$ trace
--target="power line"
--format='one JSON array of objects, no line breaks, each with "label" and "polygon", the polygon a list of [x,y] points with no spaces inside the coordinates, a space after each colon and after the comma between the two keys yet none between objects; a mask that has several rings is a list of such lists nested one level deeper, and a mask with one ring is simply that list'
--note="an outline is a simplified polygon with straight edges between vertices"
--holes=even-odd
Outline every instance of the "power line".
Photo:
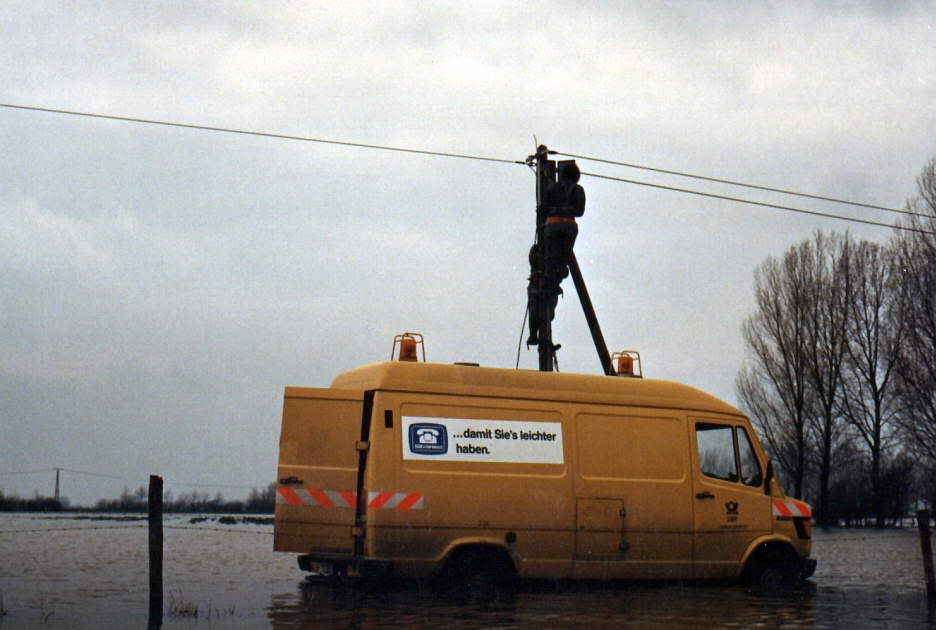
[{"label": "power line", "polygon": [[754,205],[787,211],[871,225],[932,235],[936,235],[935,232],[909,227],[878,222],[787,206],[709,193],[688,189],[675,187],[587,172],[580,173],[587,176],[656,188],[665,190]]},{"label": "power line", "polygon": [[[528,165],[528,161],[497,158],[482,156],[343,141],[203,125],[57,109],[1,103],[0,107],[32,111],[165,126],[272,138],[293,140],[362,148],[513,164]],[[792,195],[923,217],[928,215],[885,207],[758,185],[623,162],[550,150],[550,154],[594,161],[715,182]],[[936,234],[930,231],[810,210],[669,186],[592,173],[581,173],[594,177],[696,195],[823,217],[926,234]]]},{"label": "power line", "polygon": [[660,173],[749,188],[759,190],[773,192],[838,203],[902,214],[923,217],[929,217],[924,214],[865,203],[778,188],[701,175],[631,163],[556,151],[549,151],[550,154],[560,155],[580,159],[599,162]]},{"label": "power line", "polygon": [[84,471],[66,468],[60,468],[63,471],[81,475],[103,478],[133,482],[136,480],[126,477],[93,472]]},{"label": "power line", "polygon": [[[215,484],[176,482],[166,480],[165,483],[167,485],[216,489],[220,488],[227,489],[245,489],[249,490],[261,487],[265,487],[268,483],[261,484],[260,486],[254,485]],[[117,480],[132,483],[145,483],[145,481],[128,477],[66,468],[60,468],[59,470],[75,474],[94,477]],[[57,469],[53,468],[37,471],[31,471],[11,473],[0,473],[1,474],[25,474],[53,472]]]},{"label": "power line", "polygon": [[166,479],[165,484],[167,485],[215,489],[219,488],[230,489],[245,489],[250,490],[264,487],[270,483],[268,482],[259,486],[255,485],[252,486],[248,485],[220,484],[207,484],[197,483],[173,482]]},{"label": "power line", "polygon": [[188,123],[183,123],[76,111],[0,103],[0,107],[32,111],[138,123],[245,135],[319,143],[343,146],[456,158],[468,159],[492,162],[526,165],[525,161],[489,157],[391,146],[351,142],[292,135],[219,127]]},{"label": "power line", "polygon": [[6,471],[0,472],[0,475],[19,475],[42,474],[55,472],[56,468],[49,468],[45,469],[25,471]]}]

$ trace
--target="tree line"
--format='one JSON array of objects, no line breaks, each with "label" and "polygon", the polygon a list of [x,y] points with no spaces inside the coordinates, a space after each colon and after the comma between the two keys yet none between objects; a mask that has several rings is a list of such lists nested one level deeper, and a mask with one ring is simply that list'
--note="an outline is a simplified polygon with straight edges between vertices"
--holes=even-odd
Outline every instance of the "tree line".
[{"label": "tree line", "polygon": [[52,497],[43,497],[39,496],[29,499],[25,499],[15,495],[6,495],[0,490],[0,512],[20,512],[24,511],[37,512],[63,511],[64,507],[63,502]]},{"label": "tree line", "polygon": [[873,519],[877,527],[905,515],[918,498],[936,506],[936,235],[936,160],[931,160],[917,179],[918,195],[907,202],[902,226],[911,229],[897,232],[885,243],[855,240],[849,233],[819,233],[787,250],[782,257],[769,257],[754,273],[756,309],[742,326],[747,356],[735,382],[739,400],[760,433],[775,467],[781,472],[787,492],[812,502],[819,525],[848,524]]},{"label": "tree line", "polygon": [[[182,493],[176,498],[170,489],[163,494],[163,512],[182,513],[270,514],[275,510],[276,484],[272,483],[262,489],[253,488],[245,500],[225,500],[220,491],[213,496],[208,493],[195,491]],[[117,512],[136,513],[148,511],[148,489],[141,485],[135,492],[126,487],[117,499],[101,499],[92,507],[70,507],[66,499],[59,499],[37,496],[31,499],[25,499],[15,496],[6,496],[0,491],[0,511],[25,511],[48,512],[78,511]]]}]

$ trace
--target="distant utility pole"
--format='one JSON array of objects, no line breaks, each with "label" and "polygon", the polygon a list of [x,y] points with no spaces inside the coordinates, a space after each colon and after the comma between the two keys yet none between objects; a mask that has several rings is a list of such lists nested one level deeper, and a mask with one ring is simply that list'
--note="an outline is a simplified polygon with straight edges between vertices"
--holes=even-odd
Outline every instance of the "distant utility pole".
[{"label": "distant utility pole", "polygon": [[60,473],[62,469],[58,467],[55,468],[56,474],[55,480],[54,499],[58,503],[60,499]]}]

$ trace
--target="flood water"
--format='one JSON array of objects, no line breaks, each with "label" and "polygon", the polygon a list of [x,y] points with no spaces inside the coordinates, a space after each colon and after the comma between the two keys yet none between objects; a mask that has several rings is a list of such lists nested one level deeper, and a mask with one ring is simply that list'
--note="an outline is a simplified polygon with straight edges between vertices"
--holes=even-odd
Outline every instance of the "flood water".
[{"label": "flood water", "polygon": [[[458,604],[413,582],[380,589],[341,588],[306,584],[293,555],[272,552],[272,525],[247,523],[223,524],[214,517],[192,523],[192,515],[165,516],[164,587],[166,595],[163,628],[408,628],[431,627],[483,628],[714,628],[936,628],[936,615],[927,607],[918,533],[915,529],[814,531],[814,555],[820,561],[815,576],[801,589],[786,596],[757,596],[734,584],[524,584],[515,594],[487,604]],[[148,609],[147,529],[145,520],[97,520],[88,516],[11,515],[0,515],[0,630],[27,628],[146,628]]]}]

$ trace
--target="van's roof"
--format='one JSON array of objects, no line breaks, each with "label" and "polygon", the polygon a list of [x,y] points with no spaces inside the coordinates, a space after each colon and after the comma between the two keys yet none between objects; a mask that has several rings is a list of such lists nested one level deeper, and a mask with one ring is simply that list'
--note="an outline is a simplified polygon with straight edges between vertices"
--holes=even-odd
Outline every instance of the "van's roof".
[{"label": "van's roof", "polygon": [[363,366],[346,371],[337,376],[332,383],[332,388],[431,393],[619,405],[660,408],[674,408],[742,416],[738,409],[711,395],[687,385],[664,380],[482,367],[419,362],[387,361]]}]

